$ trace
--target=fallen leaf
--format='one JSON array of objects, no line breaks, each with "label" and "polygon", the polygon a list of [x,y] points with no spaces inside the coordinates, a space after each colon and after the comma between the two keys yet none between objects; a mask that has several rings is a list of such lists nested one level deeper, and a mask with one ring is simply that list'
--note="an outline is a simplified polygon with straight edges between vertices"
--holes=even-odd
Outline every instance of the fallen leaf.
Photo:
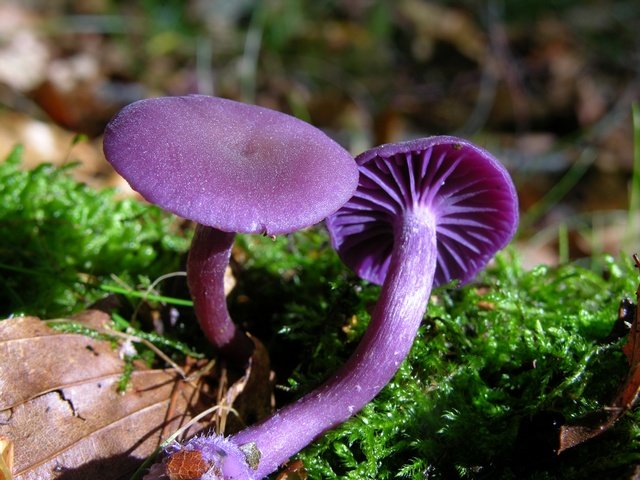
[{"label": "fallen leaf", "polygon": [[0,480],[12,480],[11,471],[13,467],[13,443],[8,439],[0,436]]},{"label": "fallen leaf", "polygon": [[54,124],[35,119],[23,113],[13,112],[4,112],[0,117],[0,159],[6,159],[17,145],[23,145],[22,162],[21,166],[25,169],[32,169],[43,163],[49,163],[56,166],[62,166],[72,162],[77,162],[77,167],[68,170],[69,175],[76,180],[96,188],[117,187],[119,194],[123,196],[137,196],[120,176],[115,173],[102,154],[100,140],[86,139],[82,141],[73,141],[78,138],[74,133]]},{"label": "fallen leaf", "polygon": [[589,440],[599,435],[609,429],[617,420],[620,416],[620,410],[606,410],[591,412],[568,424],[562,425],[559,430],[559,446],[557,452],[559,454],[570,448],[572,448]]},{"label": "fallen leaf", "polygon": [[[233,416],[226,418],[221,415],[221,421],[218,425],[217,431],[222,431],[228,434],[235,433],[248,424],[257,422],[272,414],[275,409],[274,387],[275,383],[275,373],[271,370],[269,353],[264,345],[255,337],[251,337],[255,348],[243,376],[232,384],[227,390],[225,394],[218,397],[218,404],[233,406],[238,413],[238,417]],[[223,366],[222,374],[226,377],[228,372]]]},{"label": "fallen leaf", "polygon": [[[110,342],[78,334],[57,332],[37,318],[27,317],[0,321],[0,435],[9,439],[16,448],[13,469],[14,480],[71,479],[93,479],[100,480],[128,478],[146,457],[152,453],[164,440],[203,408],[198,404],[201,398],[200,384],[183,380],[174,370],[135,368],[126,393],[118,393],[118,383],[123,372],[124,362]],[[103,312],[90,311],[74,320],[99,329],[110,321]],[[191,436],[206,425],[200,422],[190,432]]]},{"label": "fallen leaf", "polygon": [[300,460],[296,460],[285,466],[282,470],[281,470],[275,480],[307,480],[308,476],[307,472],[304,466],[304,463]]},{"label": "fallen leaf", "polygon": [[424,60],[430,57],[434,49],[432,45],[437,41],[450,43],[461,53],[470,59],[476,61],[480,61],[486,53],[486,42],[483,34],[471,17],[471,16],[461,10],[441,5],[436,2],[423,2],[416,0],[404,0],[398,4],[399,14],[416,29],[416,33],[413,48],[414,55]]},{"label": "fallen leaf", "polygon": [[[618,314],[618,320],[614,326],[614,331],[611,336],[617,335],[621,326],[627,325],[628,329],[627,339],[622,349],[629,364],[629,371],[626,378],[612,402],[601,411],[592,412],[568,424],[561,426],[560,430],[558,454],[597,436],[611,428],[622,415],[633,407],[637,400],[640,392],[640,307],[640,284],[636,292],[636,305],[626,299],[621,302]],[[635,266],[640,269],[640,257],[634,253]]]},{"label": "fallen leaf", "polygon": [[[627,339],[622,349],[626,357],[629,364],[629,371],[625,380],[612,404],[607,409],[612,410],[619,416],[634,406],[640,392],[640,308],[637,307],[640,303],[640,284],[636,292],[636,304],[623,299],[619,311],[619,317],[625,323],[630,323],[630,327],[627,335]],[[636,253],[633,256],[636,268],[640,269],[640,258]]]}]

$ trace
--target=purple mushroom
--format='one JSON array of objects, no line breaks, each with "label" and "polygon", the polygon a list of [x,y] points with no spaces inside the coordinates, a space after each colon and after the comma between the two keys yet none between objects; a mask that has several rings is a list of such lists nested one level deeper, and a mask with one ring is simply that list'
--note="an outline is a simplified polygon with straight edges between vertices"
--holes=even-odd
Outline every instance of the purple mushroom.
[{"label": "purple mushroom", "polygon": [[229,471],[217,465],[221,476],[200,478],[260,479],[274,471],[285,461],[323,433],[348,419],[372,399],[391,379],[408,353],[426,310],[432,287],[456,280],[467,282],[511,239],[517,227],[518,209],[515,187],[504,167],[486,151],[462,139],[442,136],[377,147],[356,157],[360,172],[359,186],[354,196],[327,221],[333,243],[343,260],[362,277],[375,283],[382,283],[382,289],[368,328],[355,351],[343,367],[320,387],[277,412],[273,416],[230,437],[228,442],[252,454],[244,472],[238,476],[237,461]]},{"label": "purple mushroom", "polygon": [[410,247],[413,237],[426,238],[430,247],[424,253],[437,251],[437,264],[431,267],[431,259],[422,271],[436,287],[458,279],[462,285],[470,280],[481,270],[497,251],[505,246],[515,233],[518,220],[517,194],[507,171],[490,153],[461,138],[446,136],[436,136],[402,143],[383,145],[363,153],[356,158],[360,172],[359,185],[354,197],[327,221],[333,244],[343,261],[362,278],[377,284],[383,284],[389,270],[399,262],[400,250]]},{"label": "purple mushroom", "polygon": [[183,97],[165,97],[142,100],[127,106],[113,118],[106,128],[104,138],[104,152],[108,161],[146,200],[180,216],[198,222],[187,264],[188,283],[199,322],[206,336],[224,357],[240,363],[247,360],[253,351],[253,343],[231,319],[227,310],[223,279],[236,233],[285,234],[320,222],[349,199],[357,185],[357,167],[350,154],[318,129],[294,117],[265,108],[209,96],[191,95]]}]

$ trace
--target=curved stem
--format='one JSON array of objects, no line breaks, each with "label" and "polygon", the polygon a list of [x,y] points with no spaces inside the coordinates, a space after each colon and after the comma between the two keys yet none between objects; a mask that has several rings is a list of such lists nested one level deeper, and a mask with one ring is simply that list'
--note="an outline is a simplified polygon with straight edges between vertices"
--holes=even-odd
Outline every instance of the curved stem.
[{"label": "curved stem", "polygon": [[201,327],[207,338],[219,351],[224,357],[241,365],[249,359],[253,351],[253,344],[249,337],[233,322],[229,315],[224,288],[224,279],[225,271],[229,263],[230,254],[236,234],[221,231],[214,228],[202,225],[197,225],[188,257],[187,266],[187,279],[190,292],[194,302],[195,311]]},{"label": "curved stem", "polygon": [[424,208],[406,212],[397,226],[392,260],[369,326],[356,350],[341,369],[330,379],[318,388],[292,404],[281,409],[264,422],[246,429],[231,437],[231,441],[238,445],[254,442],[262,455],[254,478],[262,478],[275,470],[290,457],[299,451],[323,433],[345,421],[364,407],[392,378],[409,351],[426,310],[435,271],[437,254],[435,220],[432,214]]}]

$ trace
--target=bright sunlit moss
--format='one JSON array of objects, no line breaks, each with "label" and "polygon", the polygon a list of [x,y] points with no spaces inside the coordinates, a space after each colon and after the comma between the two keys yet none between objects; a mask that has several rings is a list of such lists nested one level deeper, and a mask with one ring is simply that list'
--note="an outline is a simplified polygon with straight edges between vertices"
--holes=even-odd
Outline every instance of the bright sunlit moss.
[{"label": "bright sunlit moss", "polygon": [[[607,257],[605,273],[601,275],[571,264],[555,268],[542,267],[526,272],[518,266],[514,252],[500,256],[495,267],[480,276],[477,283],[460,289],[436,292],[410,356],[394,379],[373,402],[354,419],[327,435],[301,455],[313,478],[387,479],[393,478],[588,478],[595,466],[586,461],[607,452],[607,466],[598,463],[597,472],[609,472],[627,467],[629,458],[640,458],[633,419],[628,416],[616,425],[617,438],[612,433],[567,453],[559,460],[544,450],[544,442],[553,440],[553,435],[526,438],[533,446],[517,437],[522,425],[530,417],[553,411],[569,419],[606,406],[613,398],[627,370],[618,341],[606,343],[606,338],[616,318],[618,303],[622,297],[635,291],[638,279],[630,261],[617,264]],[[367,317],[356,305],[356,316]]]},{"label": "bright sunlit moss", "polygon": [[[357,416],[300,453],[312,479],[545,479],[618,478],[640,460],[640,414],[634,411],[624,416],[608,433],[555,458],[548,443],[554,436],[525,426],[545,427],[545,419],[564,417],[567,421],[606,406],[615,395],[629,368],[621,351],[622,339],[608,339],[622,297],[633,296],[639,279],[630,259],[599,258],[597,271],[571,263],[557,268],[541,266],[526,272],[518,262],[518,254],[512,249],[499,255],[493,266],[464,288],[436,290],[411,354],[391,383]],[[18,154],[0,166],[0,270],[0,295],[5,315],[22,311],[50,316],[81,309],[106,292],[100,289],[113,273],[123,278],[155,277],[174,270],[189,241],[182,235],[172,234],[173,217],[134,201],[115,201],[111,191],[95,192],[69,179],[63,170],[42,166],[31,172],[20,171]],[[237,285],[230,297],[230,310],[235,320],[246,326],[269,347],[278,382],[278,403],[289,402],[318,384],[345,361],[365,329],[380,288],[359,280],[340,263],[321,227],[274,239],[240,235],[232,257]],[[178,340],[188,348],[195,342],[186,329]]]},{"label": "bright sunlit moss", "polygon": [[112,190],[97,191],[72,180],[63,169],[43,164],[31,171],[20,170],[21,149],[17,148],[5,162],[0,162],[0,317],[23,313],[50,317],[68,314],[83,308],[105,294],[96,288],[113,274],[124,280],[137,279],[137,275],[158,276],[178,268],[179,255],[188,249],[188,238],[175,232],[174,217],[133,200],[116,201]]},{"label": "bright sunlit moss", "polygon": [[[480,275],[476,282],[463,288],[436,290],[412,352],[392,382],[359,415],[310,446],[300,456],[309,471],[309,478],[328,479],[575,478],[609,478],[640,459],[635,412],[618,421],[613,431],[556,459],[548,443],[558,438],[544,429],[546,418],[562,415],[567,421],[605,406],[613,399],[628,369],[621,351],[622,340],[607,340],[617,315],[618,304],[624,296],[633,296],[640,278],[630,259],[598,258],[599,272],[572,263],[556,268],[541,266],[527,272],[519,265],[517,252],[510,250],[499,255],[493,267]],[[292,367],[290,377],[278,379],[300,394],[312,388],[344,362],[364,330],[379,289],[358,280],[341,265],[321,228],[275,240],[257,237],[242,237],[240,243],[244,264],[239,286],[245,303],[236,305],[237,315],[260,316],[259,321],[271,323],[271,350],[277,362],[282,351]],[[523,434],[529,421],[546,433]]]}]

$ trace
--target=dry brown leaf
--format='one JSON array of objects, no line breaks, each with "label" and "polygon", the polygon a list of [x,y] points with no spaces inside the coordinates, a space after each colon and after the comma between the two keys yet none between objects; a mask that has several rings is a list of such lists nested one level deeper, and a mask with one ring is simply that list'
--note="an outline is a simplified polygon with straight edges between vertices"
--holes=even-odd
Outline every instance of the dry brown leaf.
[{"label": "dry brown leaf", "polygon": [[13,443],[8,439],[0,436],[0,480],[12,480],[11,471],[13,467]]},{"label": "dry brown leaf", "polygon": [[432,45],[436,40],[450,43],[462,54],[475,61],[481,61],[486,53],[486,40],[483,34],[471,17],[463,10],[440,5],[436,2],[426,2],[418,0],[404,0],[398,4],[398,10],[403,18],[417,29],[413,45],[414,55],[423,60],[430,57],[433,49]]},{"label": "dry brown leaf", "polygon": [[[135,369],[129,387],[124,394],[118,393],[117,385],[123,370],[124,363],[109,342],[90,338],[84,335],[55,332],[37,318],[17,318],[0,322],[0,435],[8,438],[15,447],[13,474],[15,480],[40,479],[93,479],[100,480],[128,478],[141,462],[165,439],[193,416],[199,392],[197,386],[184,381],[172,370]],[[77,319],[98,328],[109,320],[105,313],[92,311]],[[204,428],[202,423],[194,428]]]},{"label": "dry brown leaf", "polygon": [[[275,400],[273,394],[275,379],[275,373],[271,370],[269,354],[265,346],[256,337],[252,337],[255,347],[254,351],[243,376],[219,394],[217,404],[232,406],[238,413],[238,417],[221,415],[221,422],[217,424],[217,430],[228,434],[236,432],[245,426],[247,421],[256,422],[272,414],[275,408]],[[226,378],[228,372],[224,368],[221,376]]]},{"label": "dry brown leaf", "polygon": [[275,480],[307,480],[308,476],[304,464],[301,460],[296,460],[291,463],[287,465],[281,470]]},{"label": "dry brown leaf", "polygon": [[620,416],[620,410],[604,410],[591,412],[571,422],[560,427],[559,432],[557,454],[560,454],[569,449],[577,446],[603,433],[613,426]]},{"label": "dry brown leaf", "polygon": [[72,162],[78,162],[77,167],[69,170],[70,175],[76,180],[97,188],[108,186],[115,187],[124,195],[133,196],[134,192],[122,178],[114,172],[102,153],[100,140],[74,141],[75,134],[51,123],[37,120],[23,113],[7,111],[0,116],[0,159],[4,160],[17,145],[22,145],[24,149],[22,155],[22,166],[26,169],[31,169],[42,163],[50,163],[57,166],[61,166]]},{"label": "dry brown leaf", "polygon": [[[632,408],[637,401],[640,391],[640,307],[640,284],[636,292],[636,305],[627,299],[620,303],[618,324],[630,324],[627,339],[622,349],[629,364],[629,371],[626,378],[612,402],[601,411],[592,412],[560,428],[559,446],[558,453],[565,451],[601,434],[611,428],[623,414]],[[633,258],[637,268],[640,268],[640,256],[634,253]]]}]

